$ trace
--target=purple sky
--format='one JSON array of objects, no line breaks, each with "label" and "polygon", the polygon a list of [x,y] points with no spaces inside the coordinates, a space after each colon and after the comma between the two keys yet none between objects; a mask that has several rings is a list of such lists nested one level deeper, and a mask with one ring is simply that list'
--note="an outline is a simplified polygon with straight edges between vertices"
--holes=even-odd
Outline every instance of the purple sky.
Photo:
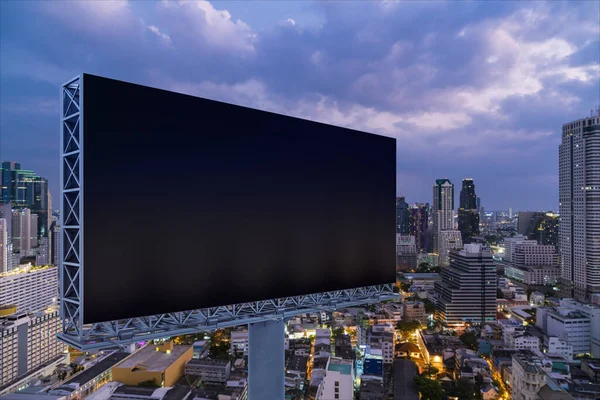
[{"label": "purple sky", "polygon": [[431,202],[433,180],[447,176],[457,185],[457,197],[462,177],[473,178],[485,209],[557,209],[559,132],[563,123],[586,116],[600,101],[600,2],[582,0],[570,2],[463,1],[432,2],[285,1],[245,2],[116,2],[104,1],[0,2],[0,159],[20,161],[24,168],[33,169],[50,180],[52,193],[58,202],[58,86],[81,71],[397,137],[398,141],[398,193],[406,196],[409,202]]}]

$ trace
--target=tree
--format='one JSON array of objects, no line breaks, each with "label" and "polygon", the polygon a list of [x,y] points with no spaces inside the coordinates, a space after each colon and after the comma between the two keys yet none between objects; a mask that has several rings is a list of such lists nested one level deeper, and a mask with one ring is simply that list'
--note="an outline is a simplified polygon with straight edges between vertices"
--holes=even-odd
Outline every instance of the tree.
[{"label": "tree", "polygon": [[423,299],[423,301],[426,313],[431,314],[435,312],[436,308],[435,304],[431,302],[431,301],[427,299]]},{"label": "tree", "polygon": [[408,322],[404,321],[400,321],[402,322],[398,322],[396,327],[400,332],[403,336],[404,336],[411,333],[420,328],[421,328],[421,323],[418,321],[410,321]]},{"label": "tree", "polygon": [[429,363],[425,365],[426,369],[426,374],[429,376],[437,376],[439,373],[439,369],[435,367],[430,363]]},{"label": "tree", "polygon": [[479,350],[478,349],[478,338],[476,334],[472,332],[467,332],[463,334],[459,337],[459,338],[463,344],[464,344],[471,349],[475,351]]},{"label": "tree", "polygon": [[498,289],[497,290],[497,298],[503,299],[504,298],[504,294],[503,294],[502,290]]},{"label": "tree", "polygon": [[422,375],[413,378],[421,395],[421,400],[441,400],[445,397],[445,393],[440,384],[437,380],[429,379]]},{"label": "tree", "polygon": [[333,329],[332,333],[333,337],[335,337],[339,335],[343,335],[344,333],[344,328],[340,327]]},{"label": "tree", "polygon": [[458,379],[456,383],[456,396],[463,400],[463,399],[468,400],[475,400],[481,398],[481,394],[478,387],[476,387],[474,383],[468,379]]},{"label": "tree", "polygon": [[151,380],[144,381],[139,383],[138,386],[143,387],[157,387],[161,386],[157,383],[156,378],[154,378]]}]

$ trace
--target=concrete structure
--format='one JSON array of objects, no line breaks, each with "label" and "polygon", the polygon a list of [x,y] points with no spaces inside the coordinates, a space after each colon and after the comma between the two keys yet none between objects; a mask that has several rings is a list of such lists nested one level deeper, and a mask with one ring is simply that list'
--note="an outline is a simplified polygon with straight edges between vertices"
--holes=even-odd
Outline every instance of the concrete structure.
[{"label": "concrete structure", "polygon": [[447,230],[439,232],[439,253],[438,266],[445,266],[449,265],[450,261],[449,254],[451,250],[459,250],[463,248],[461,232],[457,230]]},{"label": "concrete structure", "polygon": [[330,357],[328,362],[325,374],[322,381],[318,387],[316,400],[354,399],[354,371],[352,361],[334,357]]},{"label": "concrete structure", "polygon": [[230,339],[231,353],[234,354],[239,353],[245,355],[243,356],[248,356],[248,351],[249,335],[248,330],[244,329],[245,330],[233,331],[231,333],[231,341]]},{"label": "concrete structure", "polygon": [[396,233],[398,234],[405,235],[409,234],[410,228],[410,216],[408,207],[408,203],[406,202],[405,197],[401,196],[396,198]]},{"label": "concrete structure", "polygon": [[12,270],[6,273],[0,274],[0,304],[13,304],[17,306],[19,312],[39,311],[57,303],[58,291],[58,268],[51,266],[34,267],[30,266]]},{"label": "concrete structure", "polygon": [[32,248],[37,247],[38,237],[38,218],[37,214],[33,214],[30,209],[26,208],[21,209],[14,209],[12,212],[12,230],[11,235],[14,251],[19,251],[22,257],[27,257],[32,255]]},{"label": "concrete structure", "polygon": [[442,281],[435,284],[436,291],[440,296],[437,304],[436,317],[451,326],[464,326],[468,324],[482,324],[496,319],[496,268],[491,253],[482,250],[480,244],[467,244],[463,250],[450,250],[450,266],[442,269]]},{"label": "concrete structure", "polygon": [[520,352],[512,355],[512,399],[517,400],[539,400],[538,393],[541,388],[546,385],[546,373],[529,357],[527,352]]},{"label": "concrete structure", "polygon": [[433,246],[433,253],[440,254],[440,232],[447,230],[454,230],[454,186],[449,179],[437,179],[433,187],[433,208],[432,212],[433,228],[432,232]]},{"label": "concrete structure", "polygon": [[113,380],[121,382],[129,385],[137,385],[143,382],[155,380],[157,384],[161,387],[173,386],[184,374],[186,362],[192,358],[193,352],[192,346],[174,346],[170,340],[161,344],[155,345],[149,344],[144,347],[121,362],[117,365],[113,367]]},{"label": "concrete structure", "polygon": [[414,236],[417,250],[417,252],[427,252],[428,245],[427,241],[428,237],[429,223],[428,224],[429,216],[428,212],[429,208],[429,203],[425,204],[416,204],[410,207],[410,235]]},{"label": "concrete structure", "polygon": [[540,342],[539,338],[535,336],[525,335],[513,335],[509,337],[508,344],[511,349],[524,350],[532,350],[532,351],[540,349]]},{"label": "concrete structure", "polygon": [[557,354],[562,356],[569,361],[573,359],[573,346],[569,345],[567,341],[559,339],[558,337],[553,336],[549,336],[544,344],[547,354]]},{"label": "concrete structure", "polygon": [[583,354],[591,352],[591,332],[590,319],[578,312],[566,309],[558,309],[557,311],[553,311],[548,314],[547,325],[547,331],[548,335],[557,337],[562,340],[566,341],[573,349],[574,354]]},{"label": "concrete structure", "polygon": [[530,240],[526,237],[522,235],[515,235],[517,236],[505,238],[503,239],[505,251],[503,259],[510,263],[514,263],[513,254],[515,249],[517,245],[537,245],[537,241],[533,240]]},{"label": "concrete structure", "polygon": [[560,268],[549,266],[531,266],[519,267],[512,265],[505,265],[504,274],[509,278],[521,282],[525,284],[534,286],[538,285],[549,286],[554,286],[559,282],[560,274]]},{"label": "concrete structure", "polygon": [[517,267],[536,266],[544,266],[559,267],[559,257],[554,246],[550,245],[531,244],[529,243],[518,242],[511,247],[513,247],[511,255],[512,259],[511,263]]},{"label": "concrete structure", "polygon": [[207,383],[226,383],[229,378],[231,370],[231,364],[229,361],[221,360],[192,359],[186,363],[185,374],[199,377],[203,381]]},{"label": "concrete structure", "polygon": [[8,271],[9,261],[8,263],[9,255],[12,257],[12,246],[11,249],[11,254],[8,253],[9,238],[8,223],[5,218],[0,218],[0,273],[4,273]]},{"label": "concrete structure", "polygon": [[397,234],[396,271],[415,271],[417,267],[417,249],[415,239],[415,237],[410,235],[403,235]]},{"label": "concrete structure", "polygon": [[112,379],[112,367],[130,355],[129,353],[117,351],[115,352],[108,352],[108,354],[102,356],[90,367],[79,373],[61,385],[49,391],[49,395],[64,396],[66,400],[75,399],[81,399],[86,398]]},{"label": "concrete structure", "polygon": [[600,293],[600,222],[600,203],[597,199],[600,192],[600,164],[598,160],[600,156],[597,150],[600,145],[600,110],[592,116],[568,123],[562,126],[562,142],[559,147],[559,212],[560,216],[559,235],[559,246],[561,254],[561,297],[574,297],[580,300],[589,300],[593,293]]},{"label": "concrete structure", "polygon": [[67,346],[55,337],[62,329],[58,308],[51,308],[33,314],[19,313],[0,318],[0,386],[6,385],[21,376],[52,361],[66,352]]},{"label": "concrete structure", "polygon": [[35,252],[36,254],[36,259],[35,264],[39,266],[42,265],[52,265],[51,254],[50,238],[47,236],[39,239],[38,246]]},{"label": "concrete structure", "polygon": [[402,321],[416,321],[425,322],[426,316],[425,311],[425,307],[423,302],[415,301],[410,302],[406,302],[402,304],[403,315]]},{"label": "concrete structure", "polygon": [[462,180],[462,188],[460,194],[460,200],[458,212],[458,229],[461,233],[463,243],[471,243],[473,237],[479,235],[479,215],[477,211],[477,204],[474,184],[473,179],[467,178]]},{"label": "concrete structure", "polygon": [[569,299],[561,299],[559,305],[562,307],[579,312],[590,320],[590,337],[591,339],[590,343],[591,353],[593,357],[600,358],[600,305],[594,304],[585,304]]}]

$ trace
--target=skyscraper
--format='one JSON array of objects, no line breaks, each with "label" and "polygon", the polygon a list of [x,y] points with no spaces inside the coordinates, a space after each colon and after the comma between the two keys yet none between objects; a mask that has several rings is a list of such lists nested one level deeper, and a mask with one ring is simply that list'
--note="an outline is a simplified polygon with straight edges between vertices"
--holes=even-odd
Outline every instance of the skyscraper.
[{"label": "skyscraper", "polygon": [[21,258],[30,256],[32,253],[31,249],[37,247],[37,235],[38,217],[36,214],[32,214],[30,209],[25,208],[23,209],[16,209],[12,211],[12,230],[11,235],[14,248],[14,251],[19,251]]},{"label": "skyscraper", "polygon": [[[8,271],[8,239],[7,220],[4,218],[0,218],[0,273],[4,273]],[[12,257],[12,250],[10,255]]]},{"label": "skyscraper", "polygon": [[487,321],[494,321],[496,317],[496,269],[491,252],[482,249],[480,244],[466,244],[462,250],[450,250],[450,266],[442,269],[442,281],[434,283],[436,290],[440,295],[437,305],[436,317],[451,326],[459,327],[468,324],[479,325]]},{"label": "skyscraper", "polygon": [[458,214],[458,228],[461,233],[462,241],[464,243],[470,243],[472,236],[479,235],[479,215],[477,212],[477,199],[475,192],[475,187],[473,179],[467,178],[462,180],[462,189],[460,193],[460,200]]},{"label": "skyscraper", "polygon": [[14,208],[29,208],[40,217],[36,235],[41,237],[47,235],[49,227],[50,215],[50,206],[48,184],[47,179],[36,175],[34,171],[21,169],[21,164],[14,162],[3,162],[2,167],[0,191],[0,203],[9,204]]},{"label": "skyscraper", "polygon": [[428,204],[416,204],[410,208],[410,235],[415,237],[417,252],[427,252],[427,241],[428,237],[427,233],[428,229],[428,208],[429,208]]},{"label": "skyscraper", "polygon": [[552,245],[558,248],[558,233],[559,219],[558,215],[550,212],[518,212],[518,234],[523,235],[532,240],[536,240],[539,244]]},{"label": "skyscraper", "polygon": [[408,204],[403,196],[401,196],[396,198],[396,216],[397,234],[408,235],[410,230],[409,227],[409,213]]},{"label": "skyscraper", "polygon": [[561,295],[565,297],[574,297],[580,300],[589,300],[592,295],[600,292],[600,152],[600,108],[593,116],[568,123],[562,126],[562,142],[559,147],[559,212],[560,216],[559,235],[559,247],[561,255]]},{"label": "skyscraper", "polygon": [[433,233],[432,237],[433,241],[433,252],[439,254],[440,248],[440,232],[442,231],[454,229],[454,186],[449,179],[437,179],[433,187]]}]

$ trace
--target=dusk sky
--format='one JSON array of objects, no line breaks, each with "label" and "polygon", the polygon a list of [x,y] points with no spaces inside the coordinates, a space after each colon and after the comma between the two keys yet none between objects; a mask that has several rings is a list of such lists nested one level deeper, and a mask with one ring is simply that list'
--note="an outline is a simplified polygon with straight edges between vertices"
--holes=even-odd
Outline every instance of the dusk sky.
[{"label": "dusk sky", "polygon": [[[0,1],[0,160],[21,162],[23,168],[32,169],[49,179],[56,209],[59,201],[59,86],[68,79],[85,72],[395,137],[398,144],[397,191],[411,202],[431,202],[434,179],[447,177],[455,183],[457,199],[462,178],[473,178],[483,206],[488,210],[558,210],[558,149],[562,124],[587,116],[600,102],[600,1],[567,2],[473,1],[418,2],[292,1],[151,2],[71,1],[60,2]],[[156,182],[158,191],[167,182]]]}]

